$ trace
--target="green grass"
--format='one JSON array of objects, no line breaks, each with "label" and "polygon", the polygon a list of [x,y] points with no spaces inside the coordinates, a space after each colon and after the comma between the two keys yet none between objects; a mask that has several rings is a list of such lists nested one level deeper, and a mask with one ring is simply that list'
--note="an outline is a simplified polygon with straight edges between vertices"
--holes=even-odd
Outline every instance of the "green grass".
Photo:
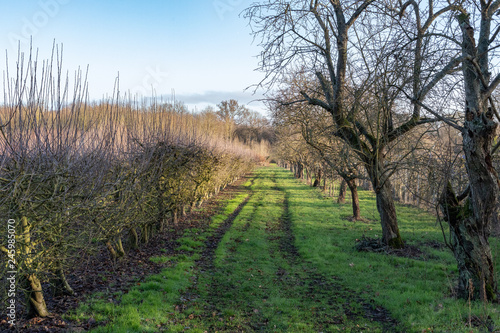
[{"label": "green grass", "polygon": [[149,260],[157,264],[165,264],[165,263],[173,261],[174,258],[175,260],[175,257],[161,256],[156,256],[154,257],[150,257]]},{"label": "green grass", "polygon": [[[253,196],[234,221],[232,228],[226,233],[217,249],[213,272],[199,275],[196,289],[198,298],[190,303],[185,311],[176,313],[173,323],[165,327],[167,331],[173,332],[187,330],[191,332],[217,331],[222,332],[247,331],[310,332],[340,330],[357,330],[363,328],[369,331],[380,331],[381,327],[359,316],[353,321],[346,318],[344,306],[330,305],[333,297],[342,298],[347,296],[340,292],[330,292],[326,289],[322,290],[316,284],[329,281],[312,280],[310,273],[314,273],[317,278],[316,268],[306,263],[295,263],[288,260],[280,245],[285,236],[280,224],[284,211],[285,192],[276,188],[274,178],[276,170],[261,169],[252,188]],[[350,304],[349,308],[354,314],[357,310],[356,304]]]},{"label": "green grass", "polygon": [[[322,273],[336,275],[348,287],[354,290],[361,291],[391,312],[393,316],[412,331],[430,330],[437,332],[470,332],[471,328],[465,327],[470,314],[482,318],[491,316],[496,324],[500,324],[498,311],[495,306],[473,303],[470,310],[467,302],[453,298],[452,293],[456,282],[457,272],[456,263],[451,251],[446,248],[437,250],[425,245],[431,242],[443,242],[441,231],[434,217],[418,209],[399,206],[397,208],[400,231],[407,244],[418,246],[431,257],[426,261],[403,258],[381,254],[358,252],[353,249],[357,239],[364,235],[371,237],[381,237],[381,229],[373,194],[366,191],[360,191],[360,202],[363,216],[369,219],[368,223],[353,223],[342,219],[350,214],[351,207],[347,204],[339,205],[319,195],[318,191],[296,181],[292,181],[290,173],[285,170],[277,170],[279,183],[289,194],[291,216],[297,241],[297,245],[303,258],[314,263]],[[494,253],[498,251],[498,243],[495,239],[492,244]]]},{"label": "green grass", "polygon": [[[389,327],[365,317],[365,304],[384,307],[399,324],[398,330],[406,332],[483,332],[485,328],[468,327],[469,318],[491,318],[497,327],[500,323],[500,316],[496,306],[458,300],[452,296],[457,274],[456,262],[450,250],[445,247],[435,248],[435,243],[443,243],[441,231],[434,217],[425,212],[411,207],[397,206],[398,218],[402,236],[407,244],[420,248],[424,253],[425,260],[404,258],[382,253],[357,252],[354,247],[362,236],[381,238],[381,230],[374,195],[366,191],[359,191],[362,214],[367,222],[351,222],[346,219],[352,212],[349,204],[339,205],[316,189],[295,180],[289,171],[274,166],[256,170],[254,182],[244,184],[252,190],[248,201],[220,242],[211,266],[193,268],[208,236],[244,201],[248,194],[242,194],[227,203],[223,213],[214,216],[208,231],[188,230],[179,241],[180,248],[186,251],[172,258],[162,256],[151,258],[160,262],[172,261],[173,265],[157,275],[151,276],[124,295],[96,294],[73,315],[73,319],[94,317],[98,322],[109,321],[109,325],[97,329],[98,332],[206,332],[262,331],[277,332],[385,332]],[[293,246],[286,246],[289,237],[282,223],[286,217],[290,220],[294,239]],[[495,238],[492,242],[493,253],[498,253],[498,242]],[[284,202],[288,202],[288,215],[286,216]],[[299,258],[293,255],[296,248]]]}]

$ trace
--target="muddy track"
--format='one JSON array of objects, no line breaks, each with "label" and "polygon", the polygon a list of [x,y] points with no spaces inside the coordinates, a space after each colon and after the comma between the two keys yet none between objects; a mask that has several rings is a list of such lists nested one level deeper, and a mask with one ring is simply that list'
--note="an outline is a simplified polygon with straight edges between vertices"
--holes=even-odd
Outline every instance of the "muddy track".
[{"label": "muddy track", "polygon": [[196,266],[200,269],[200,273],[214,269],[215,252],[221,240],[224,236],[226,232],[230,229],[235,219],[248,202],[252,195],[250,194],[228,217],[218,228],[212,235],[208,237],[205,243],[204,249],[200,256],[200,259],[196,261]]},{"label": "muddy track", "polygon": [[290,219],[289,206],[289,200],[288,195],[285,191],[285,196],[283,202],[283,214],[280,219],[279,224],[281,230],[283,231],[284,235],[280,240],[280,249],[284,257],[292,264],[297,263],[300,259],[300,255],[296,246],[295,245],[295,236],[292,230],[292,224]]},{"label": "muddy track", "polygon": [[[396,320],[392,318],[389,311],[381,306],[377,306],[373,300],[367,300],[358,293],[343,286],[340,283],[328,278],[317,272],[309,268],[304,271],[309,278],[303,283],[307,285],[308,292],[303,297],[318,299],[322,298],[327,299],[330,307],[340,306],[333,301],[337,299],[344,300],[341,305],[347,318],[353,320],[357,317],[363,317],[371,321],[378,322],[383,328],[384,332],[402,332],[404,330]],[[295,236],[292,230],[292,222],[290,218],[288,194],[285,191],[285,196],[283,202],[283,213],[280,219],[280,228],[285,235],[280,238],[280,250],[284,258],[288,261],[291,266],[304,262],[295,244]],[[332,317],[327,313],[317,315],[324,319],[318,320],[318,324],[342,324],[343,317]],[[355,310],[354,306],[358,304],[362,306],[362,312]],[[278,271],[277,275],[282,275],[286,273],[282,269]],[[313,266],[312,264],[307,266]],[[278,190],[283,191],[283,189]]]},{"label": "muddy track", "polygon": [[180,298],[181,302],[176,308],[177,310],[182,312],[188,308],[192,302],[197,300],[199,296],[198,294],[197,281],[200,274],[210,274],[214,269],[215,252],[219,245],[219,244],[226,233],[232,226],[234,221],[251,198],[253,194],[251,187],[254,183],[256,177],[251,177],[251,185],[243,187],[242,192],[249,192],[249,194],[245,200],[238,205],[238,206],[214,232],[206,240],[204,244],[203,250],[200,254],[200,258],[195,263],[195,270],[196,272],[192,278],[193,283]]},{"label": "muddy track", "polygon": [[238,206],[218,228],[212,235],[208,237],[205,243],[204,249],[200,256],[200,259],[196,261],[196,265],[199,269],[201,273],[210,270],[214,269],[215,252],[220,242],[226,233],[231,227],[235,219],[246,205],[251,198],[253,194],[251,188],[254,184],[255,180],[255,176],[250,179],[251,183],[249,186],[245,186],[243,191],[249,191],[249,194],[245,200],[241,203]]}]

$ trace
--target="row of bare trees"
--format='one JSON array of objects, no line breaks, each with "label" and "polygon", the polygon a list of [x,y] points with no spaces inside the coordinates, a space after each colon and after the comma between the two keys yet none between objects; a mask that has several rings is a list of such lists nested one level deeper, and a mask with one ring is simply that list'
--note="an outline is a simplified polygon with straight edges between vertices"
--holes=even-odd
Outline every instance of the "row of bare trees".
[{"label": "row of bare trees", "polygon": [[[444,194],[439,195],[442,216],[448,223],[451,234],[450,243],[456,257],[459,270],[458,293],[465,298],[474,290],[474,297],[487,301],[496,299],[497,281],[489,244],[492,222],[497,214],[499,183],[492,156],[497,147],[493,147],[499,116],[492,95],[500,82],[500,76],[495,68],[500,26],[497,13],[500,2],[491,0],[455,1],[409,1],[267,0],[249,6],[245,14],[262,46],[260,67],[267,75],[260,85],[275,89],[270,98],[281,108],[302,110],[314,106],[313,116],[301,124],[302,137],[323,156],[329,155],[331,142],[338,139],[349,148],[370,180],[375,194],[385,245],[396,248],[404,247],[404,240],[399,231],[394,199],[393,181],[398,169],[411,154],[418,160],[423,156],[415,153],[422,144],[422,134],[431,129],[438,132],[444,123],[462,135],[461,145],[464,177],[447,177]],[[319,122],[320,140],[314,131],[319,125],[309,126],[314,122]]]},{"label": "row of bare trees", "polygon": [[[178,103],[161,103],[155,100],[142,103],[120,97],[117,86],[111,99],[89,104],[87,96],[87,83],[82,73],[77,71],[72,88],[61,72],[60,53],[55,51],[52,60],[40,64],[35,57],[20,55],[15,75],[6,77],[5,103],[0,110],[0,214],[3,220],[0,244],[2,260],[0,271],[2,278],[12,269],[5,266],[7,255],[14,254],[18,283],[18,293],[24,292],[31,314],[44,317],[49,314],[44,298],[44,287],[48,281],[55,292],[74,293],[65,272],[83,258],[105,245],[114,258],[125,256],[127,249],[135,248],[168,225],[175,225],[180,215],[193,208],[252,168],[256,161],[266,159],[258,155],[265,150],[264,143],[256,144],[257,149],[226,138],[223,130],[225,123],[202,114],[190,114]],[[15,251],[11,252],[7,237],[7,220],[15,221]],[[0,295],[3,303],[7,296],[3,287]]]},{"label": "row of bare trees", "polygon": [[[323,191],[337,197],[337,201],[342,204],[345,200],[345,190],[350,189],[353,208],[353,220],[362,220],[356,188],[360,186],[366,190],[373,190],[373,186],[360,161],[348,146],[336,137],[330,135],[328,130],[333,125],[328,117],[319,121],[315,118],[314,107],[306,106],[298,114],[299,105],[281,105],[275,102],[271,107],[275,130],[278,140],[274,147],[273,155],[280,165],[290,169],[296,177],[305,179],[311,186],[322,187]],[[445,185],[449,180],[455,187],[465,189],[467,185],[463,154],[460,148],[461,138],[458,132],[448,126],[436,123],[416,130],[385,152],[387,167],[392,173],[391,178],[393,185],[393,198],[400,203],[419,207],[434,213]],[[500,165],[497,161],[494,166]]]}]

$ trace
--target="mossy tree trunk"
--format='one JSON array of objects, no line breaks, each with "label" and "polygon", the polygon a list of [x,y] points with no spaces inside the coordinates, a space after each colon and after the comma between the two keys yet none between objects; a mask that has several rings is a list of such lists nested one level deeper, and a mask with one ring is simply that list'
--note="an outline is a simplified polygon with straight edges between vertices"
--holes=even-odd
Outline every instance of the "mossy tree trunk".
[{"label": "mossy tree trunk", "polygon": [[139,238],[136,230],[134,227],[129,230],[129,246],[133,249],[137,250],[139,247]]},{"label": "mossy tree trunk", "polygon": [[349,181],[347,181],[347,186],[349,187],[351,194],[352,202],[353,216],[353,220],[359,220],[361,219],[361,215],[359,201],[358,193],[356,183],[356,179],[349,179]]},{"label": "mossy tree trunk", "polygon": [[118,253],[117,252],[113,246],[113,244],[109,240],[105,243],[108,250],[112,259],[114,260],[115,259],[118,257]]},{"label": "mossy tree trunk", "polygon": [[46,317],[50,315],[47,308],[45,301],[41,283],[36,274],[28,274],[27,279],[29,283],[29,290],[28,295],[30,307],[29,311],[29,315],[31,316]]},{"label": "mossy tree trunk", "polygon": [[24,269],[26,272],[26,278],[29,284],[27,296],[30,306],[29,314],[34,316],[45,317],[50,316],[45,301],[41,283],[34,270],[33,260],[31,256],[33,245],[31,238],[31,232],[27,217],[23,216],[21,219],[22,235],[23,242],[22,246],[25,258],[24,259]]},{"label": "mossy tree trunk", "polygon": [[390,247],[395,248],[400,248],[404,247],[404,243],[400,234],[397,220],[397,216],[393,197],[392,196],[392,187],[390,181],[386,180],[382,186],[376,190],[376,204],[381,220],[383,239],[384,243]]},{"label": "mossy tree trunk", "polygon": [[448,185],[440,201],[441,207],[446,220],[449,224],[451,237],[450,244],[457,262],[459,273],[457,292],[459,297],[466,299],[470,298],[475,299],[480,299],[484,301],[496,300],[497,285],[491,252],[488,239],[490,233],[486,230],[478,230],[478,221],[473,212],[472,200],[468,199],[463,205],[460,205],[460,199],[455,194],[450,183]]},{"label": "mossy tree trunk", "polygon": [[341,204],[345,203],[345,200],[347,188],[347,183],[343,178],[342,181],[340,185],[339,192],[337,200],[337,203]]},{"label": "mossy tree trunk", "polygon": [[123,246],[122,240],[120,235],[117,235],[115,239],[115,243],[117,251],[117,253],[119,257],[124,257],[126,254],[125,250]]},{"label": "mossy tree trunk", "polygon": [[317,187],[320,186],[322,177],[322,172],[321,168],[318,168],[317,171],[314,183],[313,182],[313,187]]},{"label": "mossy tree trunk", "polygon": [[393,190],[392,185],[385,172],[383,154],[379,153],[378,155],[368,160],[365,166],[373,186],[376,196],[376,205],[380,216],[381,222],[383,242],[388,246],[392,248],[404,248],[404,243],[400,233],[397,219],[397,215],[393,195]]},{"label": "mossy tree trunk", "polygon": [[174,226],[178,226],[178,208],[174,208],[172,212],[172,221]]},{"label": "mossy tree trunk", "polygon": [[74,295],[75,293],[74,291],[67,280],[64,270],[63,265],[61,260],[57,265],[58,266],[55,273],[56,273],[56,277],[54,283],[55,296],[56,295],[63,295],[65,294],[70,295]]},{"label": "mossy tree trunk", "polygon": [[151,235],[150,228],[149,224],[144,224],[141,229],[141,240],[143,244],[147,244],[149,241]]},{"label": "mossy tree trunk", "polygon": [[[498,197],[500,195],[498,175],[493,167],[491,154],[493,141],[496,135],[497,123],[493,118],[495,104],[491,95],[500,82],[500,75],[491,81],[491,76],[488,51],[493,41],[490,37],[491,21],[500,6],[497,2],[492,8],[489,3],[481,2],[481,21],[479,34],[476,35],[473,27],[470,22],[470,15],[461,14],[457,16],[462,32],[462,54],[464,58],[462,65],[465,99],[464,124],[462,130],[463,146],[469,183],[468,191],[457,197],[449,183],[441,200],[442,210],[450,227],[451,235],[451,244],[458,266],[459,271],[458,294],[463,298],[481,299],[485,302],[496,300],[497,284],[489,242],[492,221],[497,213]],[[466,198],[465,203],[459,204]]]},{"label": "mossy tree trunk", "polygon": [[53,283],[54,290],[54,294],[59,295],[67,294],[68,295],[74,295],[74,291],[67,280],[64,270],[64,265],[65,257],[67,254],[67,248],[63,245],[66,243],[61,240],[65,239],[64,232],[63,230],[68,223],[64,223],[66,217],[69,213],[64,215],[56,212],[54,218],[54,222],[58,220],[58,222],[54,229],[55,232],[48,234],[48,241],[54,249],[54,254],[55,258],[53,264],[54,268],[53,269],[55,276]]}]

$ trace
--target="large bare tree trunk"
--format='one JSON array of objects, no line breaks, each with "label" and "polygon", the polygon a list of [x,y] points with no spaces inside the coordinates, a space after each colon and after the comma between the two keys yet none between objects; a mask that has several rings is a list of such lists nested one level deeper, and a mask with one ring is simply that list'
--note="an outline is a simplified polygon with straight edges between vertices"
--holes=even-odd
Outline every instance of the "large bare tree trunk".
[{"label": "large bare tree trunk", "polygon": [[[441,204],[445,217],[449,224],[451,233],[451,244],[457,261],[459,272],[458,294],[463,298],[479,298],[484,301],[491,301],[496,299],[497,285],[489,241],[492,221],[497,212],[499,189],[498,176],[492,165],[491,148],[498,124],[493,120],[493,112],[488,106],[489,95],[492,88],[484,86],[490,83],[487,51],[489,43],[489,34],[491,15],[490,9],[482,3],[482,22],[480,36],[477,48],[473,29],[469,22],[469,17],[465,15],[458,17],[462,31],[462,54],[466,57],[462,65],[464,80],[465,99],[466,103],[464,125],[462,132],[463,140],[463,149],[466,161],[466,167],[469,179],[469,188],[464,194],[457,198],[449,183],[441,200]],[[461,205],[460,202],[467,197],[465,203]]]},{"label": "large bare tree trunk", "polygon": [[450,225],[455,239],[455,256],[457,260],[459,269],[459,292],[465,297],[465,292],[471,289],[470,284],[471,278],[475,291],[475,296],[480,296],[483,301],[491,300],[496,298],[497,286],[489,242],[489,237],[491,233],[491,222],[497,210],[497,199],[499,194],[498,177],[492,165],[490,153],[493,134],[491,121],[483,121],[479,122],[465,122],[467,132],[463,136],[463,146],[466,158],[466,165],[470,183],[470,189],[469,198],[462,210],[461,218],[455,226]]},{"label": "large bare tree trunk", "polygon": [[375,189],[377,209],[380,216],[384,243],[393,248],[400,248],[404,247],[404,243],[401,237],[397,221],[397,216],[394,201],[392,194],[392,187],[390,181],[386,180],[381,187]]},{"label": "large bare tree trunk", "polygon": [[378,158],[373,159],[370,164],[365,165],[376,194],[376,204],[381,220],[382,233],[384,243],[391,248],[404,248],[404,243],[400,234],[398,224],[397,217],[392,190],[392,185],[389,179],[383,176],[384,174],[382,169],[383,163],[382,155],[380,154]]},{"label": "large bare tree trunk", "polygon": [[312,187],[312,178],[311,171],[310,169],[306,167],[305,169],[306,179],[306,183],[307,185],[311,185]]},{"label": "large bare tree trunk", "polygon": [[340,185],[338,198],[337,199],[337,203],[341,204],[345,203],[345,199],[347,187],[347,183],[342,178],[342,181]]},{"label": "large bare tree trunk", "polygon": [[483,300],[494,300],[496,297],[496,282],[488,239],[489,233],[477,232],[477,222],[472,211],[472,200],[468,200],[462,207],[458,200],[449,182],[440,201],[440,203],[446,220],[450,226],[451,236],[451,244],[458,265],[459,273],[457,293],[459,297],[467,299],[469,298],[480,298]]},{"label": "large bare tree trunk", "polygon": [[347,183],[351,193],[352,202],[353,216],[353,220],[356,221],[361,219],[361,215],[359,201],[358,193],[355,179],[350,179]]},{"label": "large bare tree trunk", "polygon": [[304,168],[302,164],[300,163],[297,164],[296,173],[296,178],[301,179],[305,178],[304,177]]}]

